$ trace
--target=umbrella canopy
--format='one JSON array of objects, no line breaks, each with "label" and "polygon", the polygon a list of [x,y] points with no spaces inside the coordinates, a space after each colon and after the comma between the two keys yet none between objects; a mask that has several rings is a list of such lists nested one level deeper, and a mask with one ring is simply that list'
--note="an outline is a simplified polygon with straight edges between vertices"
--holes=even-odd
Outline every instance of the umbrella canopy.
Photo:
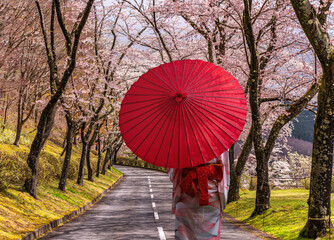
[{"label": "umbrella canopy", "polygon": [[238,138],[245,124],[247,111],[246,100],[243,90],[236,79],[229,73],[222,68],[211,63],[198,60],[182,60],[168,63],[152,69],[141,76],[131,87],[123,99],[119,116],[119,123],[122,136],[127,146],[140,158],[155,165],[171,168],[182,168],[196,166],[207,162],[225,152]]}]

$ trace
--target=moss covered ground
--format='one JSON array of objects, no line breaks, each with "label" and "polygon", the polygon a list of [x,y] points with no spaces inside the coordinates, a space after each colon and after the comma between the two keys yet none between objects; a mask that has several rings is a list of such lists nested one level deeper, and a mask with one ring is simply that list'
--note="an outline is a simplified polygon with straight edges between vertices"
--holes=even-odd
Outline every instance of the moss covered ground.
[{"label": "moss covered ground", "polygon": [[[307,202],[309,191],[304,189],[291,189],[287,190],[273,190],[271,193],[271,208],[265,212],[265,214],[252,218],[250,217],[255,205],[255,191],[242,191],[240,194],[240,200],[229,204],[224,212],[226,212],[236,218],[261,230],[281,239],[288,240],[301,240],[305,238],[299,238],[299,233],[304,226],[307,220],[308,207]],[[319,239],[329,239],[329,236],[318,238]],[[333,233],[330,238],[333,239]],[[332,200],[332,207],[334,203]],[[334,232],[333,228],[331,232]]]}]

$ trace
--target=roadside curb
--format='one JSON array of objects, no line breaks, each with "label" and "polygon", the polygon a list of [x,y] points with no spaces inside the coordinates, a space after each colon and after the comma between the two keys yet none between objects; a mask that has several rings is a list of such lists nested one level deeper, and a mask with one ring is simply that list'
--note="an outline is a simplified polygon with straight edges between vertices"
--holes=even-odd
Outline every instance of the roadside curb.
[{"label": "roadside curb", "polygon": [[59,226],[59,225],[64,223],[70,220],[84,212],[89,208],[95,203],[102,199],[103,196],[111,190],[122,180],[124,175],[122,175],[108,188],[98,195],[93,199],[82,207],[81,207],[62,217],[63,218],[56,219],[52,221],[48,224],[46,224],[33,231],[28,233],[21,237],[21,240],[32,240],[36,239],[40,237],[46,233]]},{"label": "roadside curb", "polygon": [[246,231],[262,239],[279,240],[280,238],[275,237],[256,228],[239,220],[236,219],[230,215],[224,212],[222,216],[228,221]]}]

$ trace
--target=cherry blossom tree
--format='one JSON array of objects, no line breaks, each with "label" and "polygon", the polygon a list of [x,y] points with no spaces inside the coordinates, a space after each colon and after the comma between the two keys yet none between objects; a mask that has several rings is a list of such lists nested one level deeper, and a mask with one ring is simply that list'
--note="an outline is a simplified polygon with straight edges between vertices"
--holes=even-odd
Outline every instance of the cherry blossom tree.
[{"label": "cherry blossom tree", "polygon": [[91,149],[98,139],[104,122],[108,121],[108,117],[118,111],[119,107],[118,97],[124,92],[123,85],[124,80],[128,77],[130,69],[133,69],[137,61],[134,54],[131,50],[145,29],[141,28],[137,29],[134,22],[127,22],[131,15],[124,10],[124,1],[120,1],[106,7],[102,2],[94,8],[94,16],[85,31],[90,31],[95,33],[85,40],[85,44],[92,45],[92,51],[88,54],[86,53],[82,60],[80,70],[78,68],[79,80],[76,84],[75,89],[80,89],[77,93],[77,98],[78,104],[82,117],[82,123],[80,128],[81,140],[83,146],[82,150],[77,183],[83,185],[84,167],[86,163],[88,174],[88,180],[93,181],[93,170],[91,165],[90,156]]},{"label": "cherry blossom tree", "polygon": [[311,238],[316,238],[325,234],[327,228],[331,224],[329,221],[331,212],[330,205],[331,186],[333,157],[333,136],[334,120],[333,116],[334,108],[334,76],[333,78],[334,61],[333,54],[334,54],[332,41],[329,35],[329,28],[332,15],[331,8],[333,1],[312,1],[306,0],[304,1],[296,0],[291,2],[296,15],[320,63],[322,71],[322,75],[319,81],[320,86],[317,103],[317,113],[314,127],[314,131],[312,155],[312,163],[309,198],[308,201],[309,207],[307,223],[301,232],[301,236]]},{"label": "cherry blossom tree", "polygon": [[[50,85],[51,97],[41,114],[38,125],[36,135],[31,146],[27,161],[29,167],[31,171],[31,176],[26,179],[24,186],[26,191],[35,198],[37,198],[37,185],[38,163],[40,153],[43,146],[49,135],[53,125],[58,101],[62,95],[69,79],[76,65],[76,56],[81,34],[87,20],[94,1],[95,0],[89,0],[84,5],[84,9],[80,14],[71,31],[69,31],[64,20],[63,10],[59,0],[52,0],[50,24],[50,34],[48,37],[44,22],[45,22],[39,2],[36,0],[36,4],[40,17],[40,22],[42,31],[49,69]],[[55,36],[54,32],[55,28],[55,17],[64,36],[64,44],[67,56],[66,63],[60,68],[55,46]]]},{"label": "cherry blossom tree", "polygon": [[[287,108],[286,96],[278,98],[272,98],[273,94],[268,98],[263,98],[262,88],[265,87],[263,74],[267,67],[272,68],[273,64],[267,65],[271,58],[277,54],[273,50],[277,47],[278,33],[284,31],[283,24],[279,21],[283,19],[279,14],[288,14],[288,11],[281,11],[287,9],[286,1],[276,1],[270,4],[267,1],[261,4],[246,0],[244,0],[243,21],[243,29],[249,53],[249,74],[247,86],[249,87],[249,100],[252,116],[252,125],[254,129],[253,136],[253,142],[257,163],[257,187],[255,208],[252,215],[262,214],[266,209],[270,208],[270,192],[268,168],[268,162],[276,140],[281,129],[285,125],[300,113],[312,99],[318,91],[318,85],[315,81],[300,97],[293,96],[294,91],[289,93],[294,98]],[[274,109],[272,104],[266,105],[270,109],[274,110],[276,116],[273,120],[269,131],[264,131],[263,124],[263,114],[260,113],[264,102],[271,102],[274,100],[279,102],[274,104]],[[264,20],[257,18],[260,12],[264,12],[269,15]],[[262,42],[263,31],[268,32],[268,37],[264,38],[265,42]],[[264,132],[268,132],[267,140],[264,144],[263,137]],[[264,24],[264,28],[259,28],[257,22]],[[271,76],[269,77],[275,81],[280,80]],[[284,52],[286,48],[279,48]],[[312,84],[312,78],[308,81]],[[261,43],[264,43],[261,48]]]},{"label": "cherry blossom tree", "polygon": [[0,31],[1,38],[0,43],[0,69],[1,75],[0,94],[7,99],[4,111],[3,127],[6,125],[7,113],[11,103],[16,103],[17,107],[17,117],[16,138],[13,144],[18,145],[24,123],[28,120],[34,110],[35,103],[43,96],[45,89],[45,69],[46,65],[42,60],[41,52],[42,46],[41,42],[37,39],[39,32],[38,15],[35,8],[35,4],[30,1],[20,2],[19,4],[14,1],[8,0],[4,0],[0,7],[1,22]]}]

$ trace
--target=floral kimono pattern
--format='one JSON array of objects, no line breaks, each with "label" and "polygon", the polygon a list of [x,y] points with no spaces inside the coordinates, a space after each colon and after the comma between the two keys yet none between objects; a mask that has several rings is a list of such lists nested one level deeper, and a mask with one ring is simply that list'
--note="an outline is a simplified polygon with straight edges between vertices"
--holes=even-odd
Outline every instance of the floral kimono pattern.
[{"label": "floral kimono pattern", "polygon": [[[168,169],[169,176],[173,184],[173,198],[172,211],[175,215],[175,239],[180,240],[220,240],[221,213],[226,206],[227,194],[229,187],[230,176],[229,167],[228,150],[216,159],[212,160],[204,165],[209,166],[210,172],[218,172],[218,174],[223,176],[215,176],[215,174],[207,175],[207,187],[203,185],[200,180],[202,173],[198,171],[198,167],[194,168],[195,170],[188,171],[188,169]],[[192,189],[191,183],[186,182],[187,178],[195,179],[191,175],[196,175],[196,177],[194,189]],[[205,189],[206,193],[200,190],[201,188]]]}]

